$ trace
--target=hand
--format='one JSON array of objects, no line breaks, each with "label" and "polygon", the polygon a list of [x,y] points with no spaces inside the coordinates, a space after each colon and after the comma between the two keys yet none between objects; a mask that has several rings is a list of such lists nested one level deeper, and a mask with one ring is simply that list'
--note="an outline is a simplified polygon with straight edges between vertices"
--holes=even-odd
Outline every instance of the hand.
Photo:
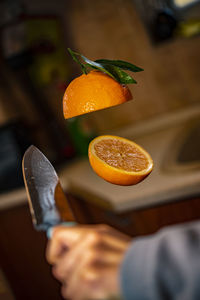
[{"label": "hand", "polygon": [[107,299],[110,297],[119,297],[120,293],[119,274],[119,268],[124,254],[130,243],[130,237],[129,237],[106,225],[92,225],[90,226],[81,226],[71,227],[57,226],[53,231],[52,239],[48,243],[46,256],[49,263],[53,265],[53,274],[62,284],[62,289],[61,291],[64,298],[69,298],[73,300],[83,300],[88,299],[97,300]]}]

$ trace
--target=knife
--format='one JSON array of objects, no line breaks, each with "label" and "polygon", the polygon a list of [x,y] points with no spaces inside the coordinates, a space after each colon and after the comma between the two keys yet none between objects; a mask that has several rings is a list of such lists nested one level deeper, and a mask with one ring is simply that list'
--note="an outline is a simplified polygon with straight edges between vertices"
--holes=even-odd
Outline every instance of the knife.
[{"label": "knife", "polygon": [[[33,224],[36,229],[40,231],[46,231],[48,237],[51,237],[51,233],[54,226],[61,224],[72,226],[76,224],[74,216],[72,210],[63,190],[56,172],[54,168],[50,162],[40,150],[36,147],[32,145],[26,151],[23,157],[22,164],[23,176],[29,204],[30,210],[32,217]],[[106,300],[119,300],[122,298],[111,298]]]},{"label": "knife", "polygon": [[75,224],[75,218],[69,203],[65,194],[62,188],[58,177],[56,172],[54,168],[50,162],[40,150],[36,147],[32,145],[26,151],[23,158],[22,163],[23,177],[28,199],[28,201],[34,227],[38,230],[47,232],[47,236],[50,237],[52,230],[53,226],[59,225],[65,222],[65,224],[70,226]]}]

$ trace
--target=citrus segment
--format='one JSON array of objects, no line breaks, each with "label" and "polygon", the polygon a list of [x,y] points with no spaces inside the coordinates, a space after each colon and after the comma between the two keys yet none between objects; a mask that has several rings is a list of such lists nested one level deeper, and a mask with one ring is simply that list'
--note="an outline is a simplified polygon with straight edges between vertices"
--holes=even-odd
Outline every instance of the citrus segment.
[{"label": "citrus segment", "polygon": [[91,165],[94,171],[101,177],[107,181],[114,184],[123,185],[132,185],[137,183],[144,179],[151,172],[153,167],[153,163],[152,159],[148,153],[141,147],[132,141],[127,139],[115,136],[108,135],[104,136],[100,136],[96,138],[90,143],[88,151],[89,159]]},{"label": "citrus segment", "polygon": [[133,98],[129,89],[126,85],[122,85],[115,80],[109,76],[101,72],[97,71],[91,71],[90,73],[81,75],[73,80],[68,86],[64,94],[63,101],[63,111],[65,119],[66,119],[83,114],[102,109],[121,104]]}]

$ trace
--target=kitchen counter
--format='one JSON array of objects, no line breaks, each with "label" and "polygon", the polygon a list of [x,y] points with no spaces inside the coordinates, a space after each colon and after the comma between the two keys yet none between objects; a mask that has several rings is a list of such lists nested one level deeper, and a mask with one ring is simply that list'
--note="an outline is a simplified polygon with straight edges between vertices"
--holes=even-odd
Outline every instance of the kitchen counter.
[{"label": "kitchen counter", "polygon": [[[5,192],[0,194],[0,210],[8,209],[16,206],[24,204],[28,202],[26,194],[26,191],[24,187],[20,187],[22,188],[15,189],[11,191]],[[59,175],[62,186],[64,190],[68,190],[68,182],[65,177]],[[65,167],[64,168],[65,170]]]},{"label": "kitchen counter", "polygon": [[25,188],[22,187],[22,188],[12,190],[12,191],[5,192],[0,194],[0,210],[7,209],[14,207],[18,205],[26,203],[27,201]]},{"label": "kitchen counter", "polygon": [[[188,124],[192,124],[193,120],[200,119],[200,105],[195,105],[183,110],[176,112],[135,125],[126,127],[119,130],[106,133],[122,136],[133,140],[145,148],[151,155],[154,161],[154,169],[150,175],[143,181],[137,185],[125,187],[110,184],[99,177],[94,173],[89,164],[88,159],[81,160],[69,166],[65,166],[60,170],[59,175],[63,188],[72,192],[73,194],[93,203],[111,210],[119,212],[145,207],[155,206],[163,203],[180,200],[189,197],[200,196],[200,166],[189,168],[181,168],[172,164],[170,157],[173,157],[179,141],[188,129]],[[7,193],[0,194],[0,209],[12,207],[27,202],[25,189],[23,188]],[[171,171],[169,167],[171,163]]]}]

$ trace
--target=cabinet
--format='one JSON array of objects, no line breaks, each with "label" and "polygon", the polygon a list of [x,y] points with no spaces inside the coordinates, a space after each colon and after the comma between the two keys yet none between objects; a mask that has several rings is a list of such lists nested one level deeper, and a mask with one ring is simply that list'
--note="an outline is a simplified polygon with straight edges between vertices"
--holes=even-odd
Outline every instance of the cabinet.
[{"label": "cabinet", "polygon": [[45,249],[47,240],[45,234],[34,230],[32,223],[28,205],[23,205],[7,210],[0,211],[0,264],[3,271],[15,296],[16,300],[59,300],[63,299],[60,295],[60,284],[55,280],[51,274],[51,269],[45,258]]},{"label": "cabinet", "polygon": [[105,223],[110,225],[132,236],[139,236],[144,235],[151,234],[155,232],[161,228],[165,226],[182,223],[185,222],[200,219],[200,197],[189,199],[180,200],[178,201],[146,208],[129,211],[121,213],[117,213],[99,208],[90,202],[90,204],[82,199],[78,199],[74,197],[71,203],[73,207],[78,219],[83,223],[87,222],[94,223]]}]

